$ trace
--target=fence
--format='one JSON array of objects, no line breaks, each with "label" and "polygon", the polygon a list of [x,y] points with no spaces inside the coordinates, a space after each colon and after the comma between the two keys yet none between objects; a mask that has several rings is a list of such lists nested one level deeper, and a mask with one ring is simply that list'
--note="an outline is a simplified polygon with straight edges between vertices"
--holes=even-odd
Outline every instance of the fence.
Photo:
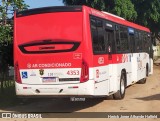
[{"label": "fence", "polygon": [[0,71],[0,92],[2,92],[2,94],[5,90],[5,88],[9,87],[14,85],[14,68],[10,66],[11,67],[6,67],[6,68]]}]

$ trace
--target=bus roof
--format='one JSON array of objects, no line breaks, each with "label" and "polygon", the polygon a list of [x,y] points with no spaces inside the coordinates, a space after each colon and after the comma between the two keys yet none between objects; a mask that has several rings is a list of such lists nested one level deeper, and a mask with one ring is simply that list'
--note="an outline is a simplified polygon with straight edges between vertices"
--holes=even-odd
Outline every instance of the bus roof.
[{"label": "bus roof", "polygon": [[116,23],[119,24],[130,27],[144,31],[149,32],[151,31],[147,28],[143,26],[136,24],[132,22],[130,22],[121,17],[118,16],[107,12],[101,11],[99,11],[95,9],[85,6],[83,6],[85,10],[86,9],[89,13],[89,14],[96,15],[94,16],[100,17],[105,19]]},{"label": "bus roof", "polygon": [[82,5],[84,6],[54,6],[46,7],[38,8],[30,9],[22,11],[16,13],[16,17],[20,17],[32,15],[37,14],[49,13],[54,12],[79,12],[83,10],[83,9],[90,14],[100,17],[105,19],[116,23],[119,24],[130,27],[141,30],[148,32],[149,32],[151,31],[147,28],[134,23],[128,21],[120,17],[110,13],[102,11],[98,11],[98,10]]},{"label": "bus roof", "polygon": [[82,11],[82,6],[49,6],[51,7],[47,7],[37,8],[29,9],[22,11],[16,13],[16,17],[20,17],[32,15],[37,14],[49,13],[56,12],[78,12]]},{"label": "bus roof", "polygon": [[105,11],[101,11],[104,13],[108,15],[114,16],[114,17],[125,20],[125,19],[116,15],[109,13]]}]

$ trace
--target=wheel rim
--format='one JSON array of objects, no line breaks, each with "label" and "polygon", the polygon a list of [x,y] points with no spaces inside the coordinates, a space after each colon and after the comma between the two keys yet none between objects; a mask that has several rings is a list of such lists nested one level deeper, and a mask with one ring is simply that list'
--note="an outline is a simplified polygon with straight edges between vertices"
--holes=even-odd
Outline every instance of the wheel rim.
[{"label": "wheel rim", "polygon": [[125,87],[124,78],[125,77],[121,78],[121,93],[123,96],[125,89]]}]

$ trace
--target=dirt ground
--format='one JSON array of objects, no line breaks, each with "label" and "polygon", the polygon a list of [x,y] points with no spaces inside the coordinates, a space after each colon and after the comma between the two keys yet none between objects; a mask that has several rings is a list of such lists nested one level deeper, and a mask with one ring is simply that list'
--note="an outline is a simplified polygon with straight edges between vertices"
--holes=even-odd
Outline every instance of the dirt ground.
[{"label": "dirt ground", "polygon": [[[97,99],[90,99],[85,101],[77,102],[73,102],[67,99],[49,99],[35,100],[31,103],[32,102],[25,103],[21,103],[20,105],[3,109],[0,109],[0,112],[28,112],[159,112],[160,114],[160,66],[154,66],[154,73],[153,75],[148,77],[146,84],[135,84],[131,86],[126,89],[126,95],[124,99],[122,100],[114,100],[110,97],[109,96],[107,100]],[[88,119],[76,118],[60,118],[62,119],[56,118],[53,119],[51,118],[47,119],[0,119],[0,121],[11,121],[9,120],[18,121],[39,121],[43,120],[47,121],[52,120],[57,121],[61,120],[66,121],[78,121],[83,120],[88,121],[92,119],[87,118]],[[96,120],[101,121],[105,120],[118,121],[122,120],[123,121],[133,121],[142,121],[140,120],[147,121],[156,121],[160,120],[160,119],[131,119],[118,119],[114,118],[112,119],[104,118],[98,119],[96,118],[91,120],[93,121]],[[48,116],[54,115],[53,113],[52,114],[48,114]]]}]

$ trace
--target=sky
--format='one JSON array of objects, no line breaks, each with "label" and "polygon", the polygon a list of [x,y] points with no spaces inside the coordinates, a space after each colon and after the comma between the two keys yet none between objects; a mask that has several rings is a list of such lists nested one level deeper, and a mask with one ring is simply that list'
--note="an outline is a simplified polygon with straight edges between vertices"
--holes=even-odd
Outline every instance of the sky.
[{"label": "sky", "polygon": [[64,0],[24,0],[26,4],[30,6],[29,9],[34,8],[44,7],[51,6],[63,6],[64,5],[62,1]]},{"label": "sky", "polygon": [[[63,6],[64,5],[62,1],[64,0],[24,0],[24,1],[28,6],[29,4],[29,9],[42,7],[53,6]],[[14,15],[9,14],[8,17],[10,18]],[[0,1],[0,6],[1,4],[1,0]]]}]

